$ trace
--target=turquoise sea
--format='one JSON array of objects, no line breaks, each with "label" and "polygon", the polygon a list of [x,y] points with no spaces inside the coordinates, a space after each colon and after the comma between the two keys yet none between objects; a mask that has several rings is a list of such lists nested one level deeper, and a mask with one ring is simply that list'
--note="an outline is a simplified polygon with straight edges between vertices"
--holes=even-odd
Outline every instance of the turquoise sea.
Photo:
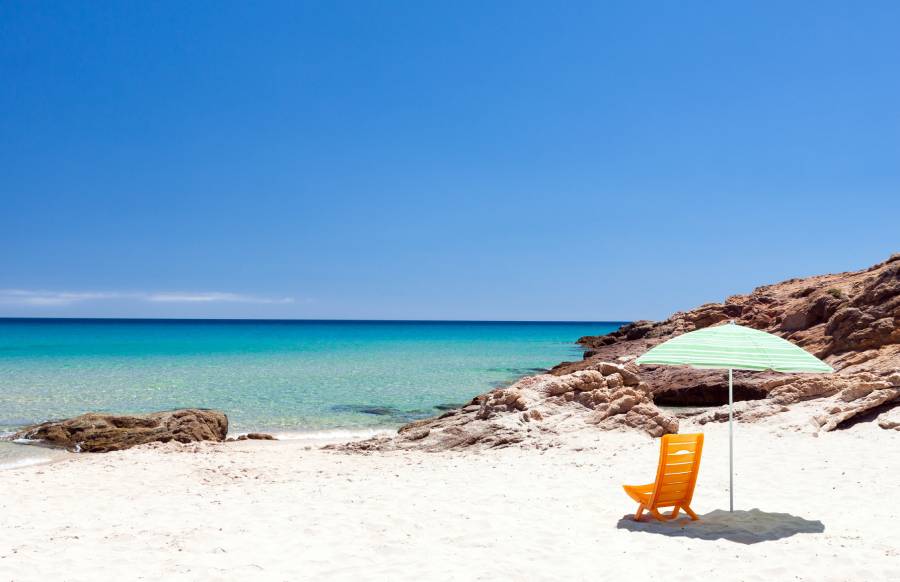
[{"label": "turquoise sea", "polygon": [[582,335],[609,333],[622,323],[334,321],[0,319],[0,432],[49,419],[76,415],[87,411],[144,412],[183,407],[219,408],[228,414],[232,432],[252,431],[290,432],[389,428],[411,420],[438,414],[441,409],[466,402],[475,395],[563,361],[581,358],[581,350],[574,342]]}]

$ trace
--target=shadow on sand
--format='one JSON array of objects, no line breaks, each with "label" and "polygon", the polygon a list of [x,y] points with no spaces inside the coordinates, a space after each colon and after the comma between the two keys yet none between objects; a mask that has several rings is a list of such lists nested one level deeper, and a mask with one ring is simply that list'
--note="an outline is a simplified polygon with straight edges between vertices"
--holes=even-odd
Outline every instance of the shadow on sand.
[{"label": "shadow on sand", "polygon": [[640,522],[634,521],[632,513],[619,520],[617,527],[631,531],[657,534],[674,537],[683,537],[707,540],[717,540],[721,539],[744,544],[752,544],[785,538],[802,533],[822,533],[825,529],[824,523],[817,520],[813,521],[789,514],[764,512],[757,509],[730,512],[723,510],[716,510],[700,516],[698,521],[692,521],[686,516],[667,522],[660,522],[645,515]]}]

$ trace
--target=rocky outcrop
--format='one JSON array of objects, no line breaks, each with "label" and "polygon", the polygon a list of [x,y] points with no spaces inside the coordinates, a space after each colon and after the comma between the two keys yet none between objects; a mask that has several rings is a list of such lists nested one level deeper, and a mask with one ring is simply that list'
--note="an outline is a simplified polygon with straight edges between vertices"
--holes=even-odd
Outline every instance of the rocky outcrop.
[{"label": "rocky outcrop", "polygon": [[643,431],[653,436],[678,432],[678,420],[654,406],[635,366],[603,362],[595,369],[575,372],[561,376],[545,374],[523,378],[509,387],[496,389],[476,397],[470,403],[434,418],[415,421],[400,428],[396,436],[376,438],[333,447],[344,450],[390,450],[414,448],[435,451],[465,448],[473,446],[487,448],[515,445],[542,448],[553,446],[569,434],[587,431],[605,431],[623,428]]},{"label": "rocky outcrop", "polygon": [[[579,341],[586,349],[583,361],[563,363],[550,371],[554,374],[565,375],[578,371],[595,369],[607,361],[629,361],[655,345],[676,335],[731,320],[743,325],[780,335],[830,363],[837,372],[831,375],[778,374],[771,372],[735,372],[735,397],[745,401],[734,410],[737,420],[756,421],[786,412],[799,403],[813,404],[808,422],[817,429],[829,431],[845,425],[874,409],[900,404],[900,253],[883,262],[863,271],[817,276],[760,287],[749,294],[732,296],[721,303],[707,304],[658,322],[640,321],[629,324],[606,336],[583,337]],[[724,404],[726,396],[722,371],[663,366],[642,366],[640,371],[651,398],[667,404],[696,405]],[[727,409],[708,411],[697,418],[701,423],[727,420]]]},{"label": "rocky outcrop", "polygon": [[619,429],[639,430],[655,436],[678,431],[680,417],[699,424],[728,421],[727,380],[723,371],[666,366],[635,366],[631,361],[655,345],[677,335],[729,321],[780,335],[831,363],[836,374],[788,374],[734,371],[735,418],[740,422],[786,421],[799,428],[830,431],[872,416],[886,430],[900,427],[894,406],[900,405],[900,254],[886,261],[863,271],[818,276],[759,287],[750,294],[729,297],[723,303],[709,303],[658,322],[635,321],[608,335],[580,338],[585,350],[582,361],[562,363],[547,373],[524,378],[509,387],[493,390],[437,417],[412,422],[400,428],[397,435],[330,447],[350,451],[417,449],[435,451],[473,447],[517,446],[546,448],[599,431]]},{"label": "rocky outcrop", "polygon": [[21,439],[38,440],[76,452],[107,452],[125,449],[138,445],[155,442],[171,442],[188,443],[198,441],[225,441],[228,427],[227,415],[219,411],[199,409],[181,409],[171,411],[129,416],[91,413],[64,420],[46,422],[26,428],[12,435],[9,439]]}]

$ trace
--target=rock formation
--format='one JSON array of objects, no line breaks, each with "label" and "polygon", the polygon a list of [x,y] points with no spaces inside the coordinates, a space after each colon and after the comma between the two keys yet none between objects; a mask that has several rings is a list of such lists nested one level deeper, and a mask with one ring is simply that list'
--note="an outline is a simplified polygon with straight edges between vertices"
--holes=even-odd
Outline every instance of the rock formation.
[{"label": "rock formation", "polygon": [[12,435],[9,439],[23,439],[38,440],[76,452],[107,452],[125,449],[138,445],[154,442],[171,442],[188,443],[198,441],[225,441],[228,425],[226,414],[218,411],[199,409],[181,409],[141,415],[125,416],[91,413],[64,420],[52,421],[28,427]]},{"label": "rock formation", "polygon": [[[583,337],[578,342],[587,348],[583,361],[564,363],[554,368],[550,373],[564,375],[581,370],[595,369],[605,361],[629,361],[655,345],[676,335],[731,320],[743,325],[780,335],[830,363],[837,372],[832,375],[735,372],[735,398],[747,401],[735,409],[738,420],[753,421],[787,412],[795,403],[813,403],[808,421],[817,429],[828,431],[846,425],[867,412],[900,404],[900,253],[886,261],[862,271],[794,279],[757,288],[749,294],[729,297],[724,303],[707,304],[690,311],[677,313],[661,322],[640,321],[629,324],[606,336]],[[723,403],[727,393],[722,371],[663,366],[641,366],[641,378],[649,387],[650,396],[659,404],[703,405],[718,394],[718,403]],[[718,421],[728,417],[724,409],[705,412],[696,419],[701,422]]]},{"label": "rock formation", "polygon": [[[652,347],[676,335],[731,320],[784,337],[832,364],[836,374],[783,374],[772,372],[735,372],[735,417],[738,422],[782,422],[795,428],[830,431],[871,416],[883,428],[900,430],[900,263],[900,254],[863,271],[808,277],[760,287],[749,294],[729,297],[722,303],[707,304],[658,322],[640,321],[625,325],[610,335],[585,337],[578,341],[586,348],[583,361],[559,364],[548,373],[524,378],[510,386],[481,394],[466,405],[433,418],[415,421],[401,427],[396,436],[376,438],[334,447],[345,450],[386,450],[412,448],[436,451],[469,447],[527,446],[550,447],[570,435],[592,430],[639,429],[653,436],[679,431],[679,416],[700,424],[727,421],[727,380],[723,371],[666,366],[637,366],[629,362]],[[706,407],[665,410],[656,406]]]}]

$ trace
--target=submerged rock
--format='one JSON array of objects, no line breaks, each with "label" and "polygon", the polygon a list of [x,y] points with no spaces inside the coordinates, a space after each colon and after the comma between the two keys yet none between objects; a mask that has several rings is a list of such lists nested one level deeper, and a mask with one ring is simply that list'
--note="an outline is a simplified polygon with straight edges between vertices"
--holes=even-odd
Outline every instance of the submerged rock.
[{"label": "submerged rock", "polygon": [[679,420],[655,406],[650,399],[635,366],[609,363],[600,370],[585,370],[562,376],[543,374],[524,378],[508,387],[495,389],[476,397],[467,405],[432,418],[412,422],[400,428],[396,437],[382,437],[329,447],[336,449],[356,451],[366,450],[422,449],[432,451],[466,448],[492,448],[513,445],[542,447],[551,446],[561,438],[577,433],[624,429],[641,430],[653,436],[677,432]]},{"label": "submerged rock", "polygon": [[461,408],[466,405],[463,403],[444,403],[442,404],[438,404],[434,406],[435,409],[441,411],[446,411]]},{"label": "submerged rock", "polygon": [[331,410],[335,412],[346,413],[353,413],[366,414],[380,416],[396,416],[402,414],[402,411],[398,409],[390,407],[373,405],[363,405],[348,404],[344,405],[335,405],[331,407]]},{"label": "submerged rock", "polygon": [[91,413],[64,420],[50,421],[25,428],[12,435],[9,439],[21,439],[38,440],[76,452],[106,452],[126,449],[138,445],[154,442],[171,442],[188,443],[198,441],[225,441],[228,427],[228,417],[220,411],[200,409],[180,409],[171,411],[129,416]]},{"label": "submerged rock", "polygon": [[433,414],[433,410],[402,410],[394,407],[373,405],[342,404],[330,407],[333,412],[363,414],[387,417],[396,422],[408,422],[414,420],[425,418]]}]

